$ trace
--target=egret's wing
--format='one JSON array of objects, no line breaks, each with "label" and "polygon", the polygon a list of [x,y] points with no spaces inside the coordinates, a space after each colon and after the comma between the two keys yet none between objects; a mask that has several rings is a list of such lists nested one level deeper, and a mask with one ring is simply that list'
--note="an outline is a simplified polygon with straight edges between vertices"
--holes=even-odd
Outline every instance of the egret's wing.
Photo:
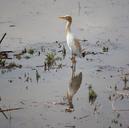
[{"label": "egret's wing", "polygon": [[79,39],[75,38],[74,37],[75,46],[80,49],[81,49],[81,45],[80,44]]},{"label": "egret's wing", "polygon": [[79,40],[79,39],[74,38],[74,44],[76,48],[76,54],[81,57],[81,46]]}]

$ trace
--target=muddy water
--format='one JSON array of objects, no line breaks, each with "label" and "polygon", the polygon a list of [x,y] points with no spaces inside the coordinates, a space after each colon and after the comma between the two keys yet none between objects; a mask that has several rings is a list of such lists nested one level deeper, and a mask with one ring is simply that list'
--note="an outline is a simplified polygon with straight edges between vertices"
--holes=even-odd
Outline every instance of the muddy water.
[{"label": "muddy water", "polygon": [[[12,1],[6,0],[4,1],[0,1],[0,34],[2,38],[3,33],[7,32],[7,36],[3,41],[0,48],[2,50],[13,50],[15,54],[21,52],[26,47],[27,49],[34,48],[34,54],[32,55],[25,53],[19,61],[13,54],[9,54],[13,59],[5,61],[8,63],[14,62],[22,65],[22,68],[10,69],[0,69],[0,108],[5,109],[20,107],[24,109],[6,112],[5,113],[8,119],[0,112],[0,127],[3,128],[47,128],[82,128],[86,127],[91,128],[127,128],[129,125],[129,114],[128,112],[129,106],[127,93],[129,85],[128,80],[126,83],[126,89],[124,78],[129,79],[129,39],[128,35],[129,31],[129,15],[128,17],[129,4],[128,0],[123,1],[117,0],[105,1],[83,0],[79,2],[75,0],[67,1],[68,0],[59,1],[55,0],[47,2],[47,0],[41,1],[34,1],[30,0],[26,1]],[[77,58],[76,73],[82,72],[82,82],[79,89],[73,98],[74,112],[66,112],[67,104],[66,100],[64,100],[71,76],[72,72],[70,66],[71,66],[70,53],[66,45],[66,42],[62,42],[65,38],[63,33],[64,25],[57,17],[68,13],[74,17],[72,29],[75,34],[81,39],[87,39],[86,43],[82,40],[81,44],[87,51],[87,55],[83,58]],[[44,71],[44,67],[43,67],[45,59],[47,53],[52,51],[63,60],[58,60],[53,68],[48,71]],[[89,85],[91,85],[97,95],[97,97],[93,103],[89,103]],[[62,53],[57,51],[63,50],[62,44],[65,46],[67,53],[64,59]],[[36,75],[37,71],[40,77],[37,79]],[[104,51],[103,47],[108,48],[108,51]],[[60,40],[60,45],[54,41]],[[118,95],[122,91],[123,95]],[[116,111],[112,110],[115,108]]]}]

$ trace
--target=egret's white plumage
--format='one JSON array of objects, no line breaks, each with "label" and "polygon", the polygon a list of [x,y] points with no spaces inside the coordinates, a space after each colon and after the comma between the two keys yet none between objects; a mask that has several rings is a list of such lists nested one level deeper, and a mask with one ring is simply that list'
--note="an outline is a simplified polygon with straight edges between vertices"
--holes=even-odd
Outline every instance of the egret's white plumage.
[{"label": "egret's white plumage", "polygon": [[66,20],[66,25],[65,29],[66,39],[68,46],[72,53],[72,55],[79,56],[81,57],[81,48],[79,40],[75,38],[71,31],[71,29],[72,17],[68,15],[64,16],[60,16],[59,18]]}]

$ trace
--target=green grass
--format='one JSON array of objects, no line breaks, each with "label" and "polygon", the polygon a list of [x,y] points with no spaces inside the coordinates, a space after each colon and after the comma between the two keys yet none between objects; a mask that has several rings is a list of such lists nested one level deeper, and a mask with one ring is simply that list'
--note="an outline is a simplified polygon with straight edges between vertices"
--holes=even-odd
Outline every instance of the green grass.
[{"label": "green grass", "polygon": [[48,53],[47,54],[45,60],[45,61],[49,67],[55,64],[57,58],[56,57],[54,53],[52,52]]}]

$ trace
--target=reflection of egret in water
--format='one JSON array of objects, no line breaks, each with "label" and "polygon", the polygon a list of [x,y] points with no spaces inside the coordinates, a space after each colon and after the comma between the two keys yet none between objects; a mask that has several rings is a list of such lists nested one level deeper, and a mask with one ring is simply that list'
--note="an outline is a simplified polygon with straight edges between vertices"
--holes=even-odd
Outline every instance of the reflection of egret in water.
[{"label": "reflection of egret in water", "polygon": [[82,72],[80,72],[80,73],[71,77],[67,92],[67,96],[69,107],[67,110],[69,109],[69,110],[73,108],[72,100],[74,95],[75,95],[80,87],[82,80]]}]

